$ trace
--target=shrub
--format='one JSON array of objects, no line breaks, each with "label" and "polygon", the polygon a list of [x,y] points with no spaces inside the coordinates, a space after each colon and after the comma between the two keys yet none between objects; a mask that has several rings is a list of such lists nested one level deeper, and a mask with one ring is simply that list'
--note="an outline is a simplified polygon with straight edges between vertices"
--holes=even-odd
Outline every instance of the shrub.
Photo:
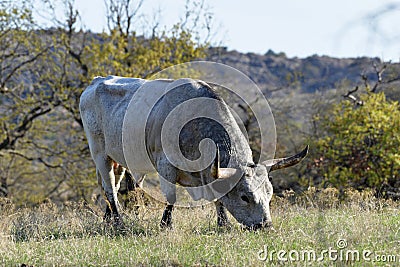
[{"label": "shrub", "polygon": [[325,186],[333,186],[338,188],[351,187],[358,189],[371,188],[378,188],[384,184],[396,185],[400,177],[400,154],[399,150],[400,144],[400,119],[399,102],[386,100],[385,93],[375,93],[369,93],[359,96],[363,104],[355,106],[352,102],[345,100],[335,105],[330,118],[326,116],[321,124],[326,130],[326,135],[316,141],[315,148],[319,155],[314,161],[314,165]]}]

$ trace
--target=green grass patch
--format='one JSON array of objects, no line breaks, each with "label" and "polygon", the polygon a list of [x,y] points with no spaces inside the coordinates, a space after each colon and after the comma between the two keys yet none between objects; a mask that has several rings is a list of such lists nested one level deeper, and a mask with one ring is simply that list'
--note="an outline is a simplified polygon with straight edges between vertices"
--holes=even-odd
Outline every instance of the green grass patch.
[{"label": "green grass patch", "polygon": [[327,207],[326,200],[320,201],[324,196],[323,191],[318,197],[275,198],[272,203],[272,214],[274,222],[274,230],[245,231],[231,218],[233,225],[231,229],[221,229],[216,226],[216,217],[213,205],[190,209],[178,208],[173,212],[174,230],[161,230],[158,225],[162,214],[162,209],[142,207],[138,210],[125,212],[126,231],[117,231],[102,221],[102,213],[94,206],[72,203],[60,207],[48,202],[35,208],[18,209],[2,206],[0,221],[0,266],[19,266],[23,263],[36,266],[266,266],[280,266],[284,264],[291,266],[302,266],[306,265],[319,266],[394,266],[400,264],[400,222],[399,203],[361,196]]}]

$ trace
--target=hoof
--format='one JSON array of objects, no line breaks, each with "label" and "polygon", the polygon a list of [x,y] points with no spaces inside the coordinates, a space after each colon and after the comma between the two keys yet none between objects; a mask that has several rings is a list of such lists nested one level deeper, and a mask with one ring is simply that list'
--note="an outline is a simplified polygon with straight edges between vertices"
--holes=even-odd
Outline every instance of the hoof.
[{"label": "hoof", "polygon": [[122,219],[118,217],[116,218],[114,218],[113,222],[113,226],[116,228],[124,228],[124,223]]},{"label": "hoof", "polygon": [[228,230],[232,229],[232,224],[228,222],[227,222],[223,224],[218,224],[218,228],[222,230],[222,229],[226,229]]},{"label": "hoof", "polygon": [[164,230],[164,229],[169,230],[173,230],[173,224],[171,222],[169,223],[162,221],[160,223],[160,228]]}]

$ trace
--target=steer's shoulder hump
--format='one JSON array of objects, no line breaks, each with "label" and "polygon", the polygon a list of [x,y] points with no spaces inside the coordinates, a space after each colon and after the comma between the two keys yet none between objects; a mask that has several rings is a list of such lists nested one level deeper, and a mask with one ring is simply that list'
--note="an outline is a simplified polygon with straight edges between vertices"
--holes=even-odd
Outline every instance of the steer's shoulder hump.
[{"label": "steer's shoulder hump", "polygon": [[174,81],[167,87],[167,90],[176,89],[174,88],[178,89],[179,93],[192,95],[198,97],[200,96],[209,97],[220,99],[219,95],[217,93],[213,87],[213,86],[206,82],[201,80],[189,78],[182,78]]},{"label": "steer's shoulder hump", "polygon": [[101,77],[97,77],[94,79],[89,87],[92,87],[96,95],[110,97],[117,96],[121,97],[127,94],[131,94],[135,92],[138,88],[147,81],[139,78],[130,78],[114,76],[109,76],[105,78]]}]

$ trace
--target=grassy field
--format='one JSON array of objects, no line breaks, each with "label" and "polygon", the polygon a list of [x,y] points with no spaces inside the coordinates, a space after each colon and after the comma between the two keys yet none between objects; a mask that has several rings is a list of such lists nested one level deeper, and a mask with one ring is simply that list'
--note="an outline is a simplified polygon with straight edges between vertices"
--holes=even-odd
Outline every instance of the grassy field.
[{"label": "grassy field", "polygon": [[284,198],[274,197],[272,204],[272,213],[275,229],[252,232],[243,230],[232,218],[233,226],[229,229],[219,229],[216,225],[216,215],[212,205],[190,209],[182,208],[174,210],[174,230],[160,230],[158,225],[162,212],[162,207],[157,204],[141,207],[137,210],[127,210],[125,217],[127,230],[116,232],[102,221],[102,215],[97,207],[78,203],[68,203],[60,207],[52,203],[45,203],[35,208],[15,209],[12,204],[5,201],[1,202],[0,223],[0,266],[19,266],[23,264],[37,266],[265,266],[274,266],[278,265],[299,266],[309,265],[314,266],[400,266],[400,203],[375,199],[371,194],[350,192],[345,202],[338,202],[336,191],[328,189],[320,192],[310,191],[299,197],[289,195]]}]

